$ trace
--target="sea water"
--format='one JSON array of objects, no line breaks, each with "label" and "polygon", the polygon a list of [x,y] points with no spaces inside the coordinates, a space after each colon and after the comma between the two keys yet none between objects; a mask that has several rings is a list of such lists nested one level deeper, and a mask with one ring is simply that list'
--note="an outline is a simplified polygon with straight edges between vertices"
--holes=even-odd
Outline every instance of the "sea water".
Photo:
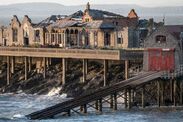
[{"label": "sea water", "polygon": [[[72,114],[71,117],[56,117],[55,119],[39,120],[33,120],[36,122],[88,122],[183,122],[183,111],[181,110],[169,111],[161,111],[149,110],[145,111],[139,110],[133,110],[129,111],[121,110],[115,112],[109,111],[105,112],[102,114],[95,114],[95,112],[88,113],[88,115],[85,115],[81,116],[76,114]],[[32,120],[29,120],[24,116],[31,113],[32,112],[45,108],[56,104],[67,100],[66,95],[55,95],[51,96],[47,95],[29,95],[21,93],[22,94],[8,94],[0,95],[0,122],[23,122],[28,121],[32,122]]]}]

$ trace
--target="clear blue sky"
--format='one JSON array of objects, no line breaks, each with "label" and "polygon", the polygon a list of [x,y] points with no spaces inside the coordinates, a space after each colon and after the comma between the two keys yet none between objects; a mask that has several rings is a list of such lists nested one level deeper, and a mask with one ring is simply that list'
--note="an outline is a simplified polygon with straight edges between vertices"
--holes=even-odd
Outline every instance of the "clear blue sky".
[{"label": "clear blue sky", "polygon": [[59,3],[65,5],[78,5],[85,4],[89,1],[92,4],[136,4],[138,5],[150,7],[155,6],[178,6],[183,5],[183,0],[0,0],[0,5],[4,5],[9,4],[18,3],[35,2],[52,2]]}]

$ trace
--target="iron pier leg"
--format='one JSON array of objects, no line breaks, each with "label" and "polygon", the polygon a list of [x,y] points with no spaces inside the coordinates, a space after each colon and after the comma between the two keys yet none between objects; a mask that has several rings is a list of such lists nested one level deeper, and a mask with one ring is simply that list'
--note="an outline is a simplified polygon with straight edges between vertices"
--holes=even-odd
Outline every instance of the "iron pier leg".
[{"label": "iron pier leg", "polygon": [[99,112],[102,112],[102,99],[99,99]]},{"label": "iron pier leg", "polygon": [[124,99],[125,109],[127,109],[127,89],[125,89],[124,93],[125,91],[124,95]]},{"label": "iron pier leg", "polygon": [[87,112],[87,105],[85,103],[83,107],[84,109],[83,113],[86,114]]},{"label": "iron pier leg", "polygon": [[108,61],[106,60],[104,60],[104,88],[107,84],[107,74],[108,70],[107,72]]},{"label": "iron pier leg", "polygon": [[84,106],[80,106],[80,111],[82,114],[84,110]]},{"label": "iron pier leg", "polygon": [[117,110],[117,93],[115,93],[114,96],[114,110]]},{"label": "iron pier leg", "polygon": [[83,59],[83,84],[86,80],[86,59]]},{"label": "iron pier leg", "polygon": [[177,82],[178,81],[174,80],[174,106],[176,106],[176,98],[177,86]]},{"label": "iron pier leg", "polygon": [[173,81],[174,80],[170,79],[170,97],[172,104],[173,102]]},{"label": "iron pier leg", "polygon": [[88,59],[86,59],[85,62],[85,69],[87,75],[88,73]]},{"label": "iron pier leg", "polygon": [[44,56],[43,61],[43,71],[44,69],[43,73],[43,77],[46,78],[46,58]]},{"label": "iron pier leg", "polygon": [[52,59],[50,58],[48,58],[49,62],[50,67],[52,64]]},{"label": "iron pier leg", "polygon": [[32,69],[32,59],[33,58],[29,57],[28,66],[29,64],[29,73]]},{"label": "iron pier leg", "polygon": [[183,83],[181,79],[180,84],[180,105],[183,105]]},{"label": "iron pier leg", "polygon": [[15,70],[15,57],[12,57],[11,62],[11,73],[14,74]]},{"label": "iron pier leg", "polygon": [[99,109],[98,100],[96,100],[95,105],[96,111],[100,110]]},{"label": "iron pier leg", "polygon": [[160,81],[157,81],[157,102],[159,108],[160,106]]},{"label": "iron pier leg", "polygon": [[126,81],[129,77],[129,61],[127,60],[125,60],[125,79]]},{"label": "iron pier leg", "polygon": [[68,110],[68,116],[71,116],[71,110]]},{"label": "iron pier leg", "polygon": [[132,92],[132,103],[134,103],[135,99],[135,95],[134,97],[135,93],[135,89],[133,89]]},{"label": "iron pier leg", "polygon": [[110,108],[113,108],[113,95],[110,95]]},{"label": "iron pier leg", "polygon": [[165,86],[164,81],[161,81],[161,89],[162,87],[161,92],[161,104],[164,105],[164,91],[165,87],[164,84]]},{"label": "iron pier leg", "polygon": [[145,94],[145,86],[143,86],[142,91],[142,108],[145,108],[145,100],[144,102]]},{"label": "iron pier leg", "polygon": [[130,111],[131,107],[131,89],[129,87],[128,92],[128,108]]},{"label": "iron pier leg", "polygon": [[7,85],[10,85],[10,58],[11,57],[7,56]]},{"label": "iron pier leg", "polygon": [[65,85],[66,79],[66,59],[64,57],[62,60],[62,85]]},{"label": "iron pier leg", "polygon": [[46,65],[48,69],[49,67],[49,58],[46,58]]},{"label": "iron pier leg", "polygon": [[27,63],[28,65],[28,61],[27,57],[24,57],[25,62],[24,60],[25,66],[25,80],[29,79],[28,78],[28,67]]}]

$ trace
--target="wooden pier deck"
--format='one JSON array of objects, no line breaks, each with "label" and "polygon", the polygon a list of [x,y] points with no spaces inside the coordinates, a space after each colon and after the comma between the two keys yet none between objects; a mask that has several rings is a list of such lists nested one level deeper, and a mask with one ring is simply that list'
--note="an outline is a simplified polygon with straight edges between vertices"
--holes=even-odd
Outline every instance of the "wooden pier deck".
[{"label": "wooden pier deck", "polygon": [[58,58],[62,58],[81,59],[92,59],[109,60],[142,60],[143,58],[143,53],[144,49],[104,49],[70,49],[52,48],[39,48],[21,47],[0,47],[0,56],[7,56],[26,57],[39,57]]},{"label": "wooden pier deck", "polygon": [[[84,106],[89,103],[100,100],[105,97],[108,96],[113,95],[119,92],[129,88],[133,88],[146,83],[160,78],[162,74],[162,72],[145,72],[141,73],[137,76],[120,82],[111,86],[105,87],[99,90],[93,92],[67,101],[42,110],[32,113],[26,116],[27,118],[32,119],[44,119],[54,117],[55,115],[71,111],[72,110],[75,108],[82,106]],[[99,110],[102,110],[102,106],[100,103],[99,108],[100,106]],[[95,108],[98,109],[98,108],[99,107]]]}]

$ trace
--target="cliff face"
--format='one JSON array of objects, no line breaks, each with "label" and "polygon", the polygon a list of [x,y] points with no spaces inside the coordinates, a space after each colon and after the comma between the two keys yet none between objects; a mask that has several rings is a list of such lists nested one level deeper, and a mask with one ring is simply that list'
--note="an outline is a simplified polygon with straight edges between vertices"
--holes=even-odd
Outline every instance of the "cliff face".
[{"label": "cliff face", "polygon": [[[61,83],[62,76],[61,65],[60,63],[54,62],[50,67],[46,69],[47,73],[46,74],[46,79],[43,78],[43,74],[39,73],[35,70],[30,71],[28,80],[24,80],[24,65],[22,64],[16,64],[15,71],[15,72],[11,77],[11,83],[8,87],[6,84],[6,65],[5,63],[1,63],[0,81],[1,81],[0,88],[0,92],[3,93],[18,93],[22,92],[28,94],[47,94],[54,88],[60,88],[60,94],[65,93],[70,97],[78,96],[83,94],[84,93],[92,91],[101,88],[103,85],[103,66],[100,62],[90,61],[88,67],[88,72],[87,76],[86,81],[85,83],[82,83],[82,62],[80,61],[70,61],[68,66],[67,75],[67,80],[65,85],[63,86]],[[111,65],[109,66],[108,79],[108,85],[124,80],[123,75],[124,77],[124,65],[120,64],[114,64],[116,65]],[[35,69],[35,66],[33,66],[32,69]]]}]

